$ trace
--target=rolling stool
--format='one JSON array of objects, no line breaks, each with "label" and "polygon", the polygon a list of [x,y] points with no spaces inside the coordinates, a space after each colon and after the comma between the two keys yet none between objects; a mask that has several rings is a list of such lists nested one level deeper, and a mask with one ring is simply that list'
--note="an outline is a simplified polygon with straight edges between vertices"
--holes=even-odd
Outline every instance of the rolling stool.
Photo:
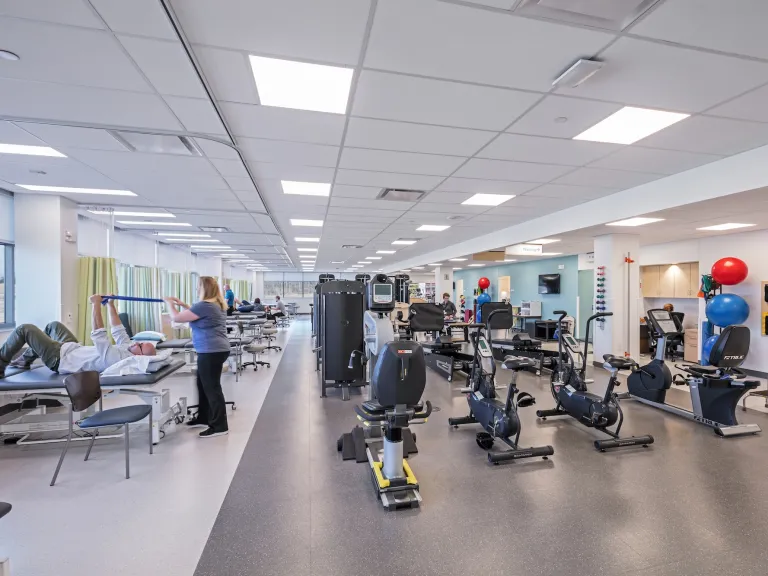
[{"label": "rolling stool", "polygon": [[274,349],[279,351],[283,349],[279,346],[274,346],[270,343],[276,339],[274,335],[278,333],[278,329],[273,327],[262,329],[261,334],[267,339],[267,345],[263,348],[266,350]]},{"label": "rolling stool", "polygon": [[267,349],[267,345],[256,343],[251,344],[247,345],[243,348],[244,351],[252,354],[252,361],[243,363],[242,366],[244,369],[247,366],[254,365],[254,371],[257,371],[259,365],[270,367],[270,363],[265,361],[257,360],[257,355],[261,356],[260,355],[263,351]]},{"label": "rolling stool", "polygon": [[[0,576],[10,576],[10,562],[9,558],[0,558]],[[10,504],[4,502],[0,502],[0,519],[6,515],[11,511],[12,507]]]}]

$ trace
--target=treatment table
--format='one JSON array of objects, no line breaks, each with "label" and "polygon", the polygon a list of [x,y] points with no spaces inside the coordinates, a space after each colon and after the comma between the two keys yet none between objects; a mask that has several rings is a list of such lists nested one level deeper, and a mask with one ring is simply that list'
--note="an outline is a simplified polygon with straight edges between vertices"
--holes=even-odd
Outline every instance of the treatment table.
[{"label": "treatment table", "polygon": [[[11,435],[22,438],[16,443],[27,444],[58,442],[62,439],[26,441],[30,434],[68,430],[68,413],[47,413],[46,407],[35,401],[42,400],[55,400],[65,404],[69,401],[64,385],[65,374],[56,373],[44,366],[27,370],[9,371],[8,375],[0,380],[0,407],[10,404],[22,404],[20,408],[0,416],[0,438]],[[118,376],[101,376],[100,383],[104,395],[117,394],[137,395],[141,400],[152,407],[152,437],[155,444],[164,436],[164,427],[172,421],[181,422],[186,412],[186,398],[182,398],[172,406],[170,402],[170,393],[169,389],[153,390],[154,386],[184,366],[184,360],[172,358],[170,363],[153,373]],[[22,408],[26,402],[35,402],[35,406],[29,409]],[[76,418],[80,420],[83,413],[76,413]]]}]

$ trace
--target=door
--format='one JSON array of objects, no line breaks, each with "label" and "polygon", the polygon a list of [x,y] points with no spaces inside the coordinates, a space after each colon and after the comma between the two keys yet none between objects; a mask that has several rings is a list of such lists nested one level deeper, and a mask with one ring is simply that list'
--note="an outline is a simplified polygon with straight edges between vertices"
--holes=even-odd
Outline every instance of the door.
[{"label": "door", "polygon": [[586,331],[586,321],[594,312],[594,270],[582,270],[578,272],[578,324],[576,337],[582,340]]},{"label": "door", "polygon": [[500,301],[505,298],[506,298],[509,303],[511,300],[510,285],[510,276],[503,276],[498,278],[498,300]]}]

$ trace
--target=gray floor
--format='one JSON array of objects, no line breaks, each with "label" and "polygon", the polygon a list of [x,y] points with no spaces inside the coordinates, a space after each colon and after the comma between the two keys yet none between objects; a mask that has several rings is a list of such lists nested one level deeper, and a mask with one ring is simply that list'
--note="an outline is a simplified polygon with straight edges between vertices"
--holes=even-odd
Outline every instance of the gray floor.
[{"label": "gray floor", "polygon": [[[422,509],[386,513],[373,495],[367,465],[341,461],[335,440],[357,423],[351,409],[360,396],[344,403],[337,394],[321,400],[307,323],[296,326],[195,573],[199,576],[228,575],[431,575],[504,574],[509,576],[630,574],[648,576],[764,575],[768,552],[762,543],[768,530],[768,502],[762,498],[768,487],[768,417],[750,412],[739,418],[762,425],[764,436],[724,440],[715,436],[710,429],[626,400],[626,434],[652,433],[657,440],[653,447],[624,449],[602,454],[593,449],[592,440],[599,436],[567,417],[537,423],[534,408],[523,409],[523,445],[553,444],[556,452],[550,461],[528,460],[495,467],[487,464],[485,453],[475,445],[475,426],[454,430],[447,425],[448,416],[466,414],[466,399],[430,370],[425,397],[441,408],[425,425],[415,426],[420,452],[410,460],[422,487]],[[519,384],[537,397],[539,408],[553,405],[546,379],[525,374]],[[593,389],[598,390],[607,379],[598,371]]]}]

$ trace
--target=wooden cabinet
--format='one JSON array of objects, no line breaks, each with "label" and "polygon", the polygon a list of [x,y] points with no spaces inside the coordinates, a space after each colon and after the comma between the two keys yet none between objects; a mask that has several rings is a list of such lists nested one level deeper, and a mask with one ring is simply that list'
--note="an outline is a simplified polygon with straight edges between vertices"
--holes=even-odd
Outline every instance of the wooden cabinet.
[{"label": "wooden cabinet", "polygon": [[697,298],[700,280],[698,274],[699,267],[698,262],[670,265],[648,266],[641,267],[642,296],[646,298]]},{"label": "wooden cabinet", "polygon": [[659,297],[659,266],[646,266],[641,268],[641,275],[642,293],[643,297]]}]

